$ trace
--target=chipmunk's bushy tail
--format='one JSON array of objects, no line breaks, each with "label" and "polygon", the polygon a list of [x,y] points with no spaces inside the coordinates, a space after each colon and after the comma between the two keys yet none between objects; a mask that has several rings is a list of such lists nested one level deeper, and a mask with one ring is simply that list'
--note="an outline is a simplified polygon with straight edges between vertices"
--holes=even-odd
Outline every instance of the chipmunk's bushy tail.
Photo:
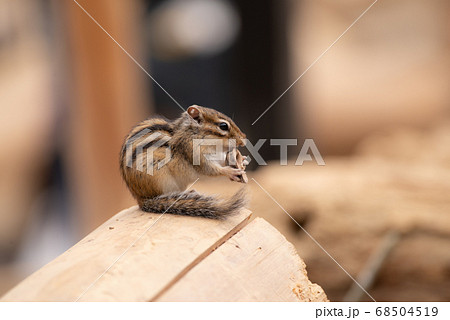
[{"label": "chipmunk's bushy tail", "polygon": [[179,215],[193,216],[197,216],[215,219],[222,219],[236,213],[248,203],[246,188],[243,187],[231,197],[227,199],[223,199],[200,194],[195,191],[175,192],[158,196],[153,198],[141,199],[140,204],[141,210],[154,213],[167,213]]}]

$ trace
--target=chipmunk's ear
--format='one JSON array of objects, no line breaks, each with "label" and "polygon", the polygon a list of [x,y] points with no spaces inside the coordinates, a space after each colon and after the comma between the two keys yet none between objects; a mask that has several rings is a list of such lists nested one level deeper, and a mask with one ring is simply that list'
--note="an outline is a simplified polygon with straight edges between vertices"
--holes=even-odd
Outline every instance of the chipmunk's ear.
[{"label": "chipmunk's ear", "polygon": [[196,121],[199,122],[200,120],[200,113],[199,106],[195,105],[191,105],[187,110],[188,115]]}]

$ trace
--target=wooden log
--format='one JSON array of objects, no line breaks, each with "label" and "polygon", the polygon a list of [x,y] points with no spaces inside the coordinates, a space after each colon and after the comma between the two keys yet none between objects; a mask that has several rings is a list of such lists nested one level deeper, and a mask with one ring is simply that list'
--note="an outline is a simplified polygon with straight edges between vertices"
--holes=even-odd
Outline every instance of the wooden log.
[{"label": "wooden log", "polygon": [[256,219],[247,226],[251,213],[247,209],[223,221],[201,218],[143,213],[136,206],[117,214],[69,250],[30,276],[4,296],[0,301],[328,301],[321,287],[309,282],[303,261],[298,257],[293,246],[273,227],[262,219]]},{"label": "wooden log", "polygon": [[[180,216],[151,214],[142,212],[135,206],[117,214],[66,252],[27,278],[3,297],[4,301],[149,301],[168,285],[184,274],[205,256],[247,224],[251,214],[247,209],[225,221]],[[107,272],[102,273],[115,263]]]},{"label": "wooden log", "polygon": [[159,297],[156,301],[327,301],[327,297],[320,286],[311,283],[308,278],[305,264],[297,254],[293,245],[286,241],[285,237],[272,226],[262,218],[257,218],[231,238],[191,270],[179,281]]}]

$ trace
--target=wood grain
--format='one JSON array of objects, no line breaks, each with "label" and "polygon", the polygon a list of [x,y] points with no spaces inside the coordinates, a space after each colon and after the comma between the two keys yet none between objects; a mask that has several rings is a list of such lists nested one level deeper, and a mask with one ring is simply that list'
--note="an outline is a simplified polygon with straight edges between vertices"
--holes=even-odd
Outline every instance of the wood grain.
[{"label": "wood grain", "polygon": [[179,279],[215,249],[247,224],[251,214],[247,209],[238,214],[223,221],[201,218],[143,213],[136,206],[120,212],[110,219],[73,247],[26,279],[3,297],[2,301],[150,301],[161,291]]},{"label": "wood grain", "polygon": [[157,301],[327,301],[327,297],[320,286],[311,283],[308,279],[305,265],[298,255],[292,244],[286,241],[285,237],[266,221],[260,218],[256,218],[247,226],[236,234],[191,270],[179,281],[157,298]]}]

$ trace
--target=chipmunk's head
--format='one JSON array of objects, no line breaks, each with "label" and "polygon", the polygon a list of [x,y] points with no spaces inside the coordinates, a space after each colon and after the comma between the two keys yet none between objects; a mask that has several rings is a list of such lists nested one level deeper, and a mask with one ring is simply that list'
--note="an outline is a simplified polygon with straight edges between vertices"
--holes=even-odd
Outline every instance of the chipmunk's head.
[{"label": "chipmunk's head", "polygon": [[186,111],[187,115],[192,119],[200,134],[202,134],[205,138],[231,140],[230,139],[235,140],[237,146],[244,146],[246,136],[233,121],[231,118],[213,109],[208,108],[195,105],[191,105]]}]

